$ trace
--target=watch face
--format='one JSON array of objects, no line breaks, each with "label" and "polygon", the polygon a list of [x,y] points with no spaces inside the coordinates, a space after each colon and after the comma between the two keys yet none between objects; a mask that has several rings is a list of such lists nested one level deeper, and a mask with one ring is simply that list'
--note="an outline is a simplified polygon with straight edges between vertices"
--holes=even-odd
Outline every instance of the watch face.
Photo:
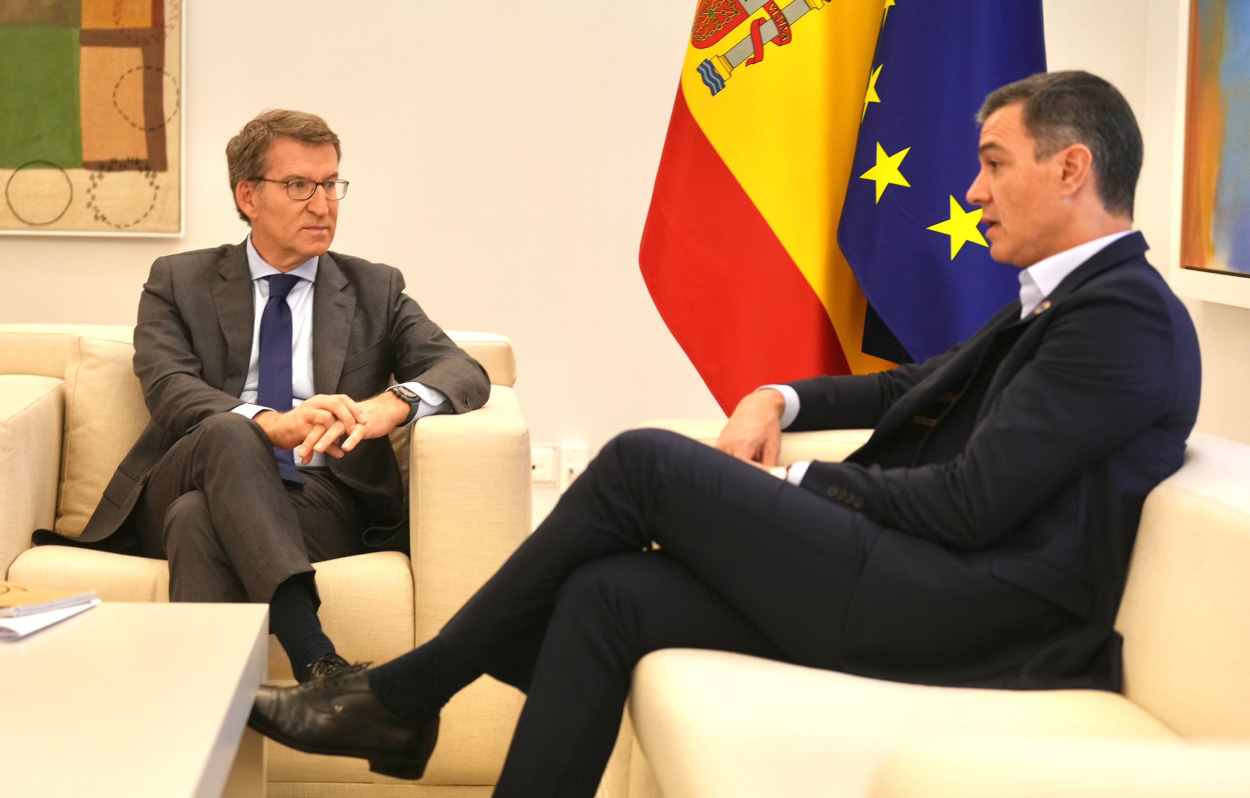
[{"label": "watch face", "polygon": [[390,390],[402,399],[412,404],[418,403],[420,397],[414,392],[401,385],[395,385],[390,388]]}]

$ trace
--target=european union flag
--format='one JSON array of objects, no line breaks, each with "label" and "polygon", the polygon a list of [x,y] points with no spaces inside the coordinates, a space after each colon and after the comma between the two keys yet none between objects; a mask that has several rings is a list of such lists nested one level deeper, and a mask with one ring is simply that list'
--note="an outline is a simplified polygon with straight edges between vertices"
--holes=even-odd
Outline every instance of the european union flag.
[{"label": "european union flag", "polygon": [[969,337],[996,312],[1019,295],[1018,270],[990,260],[988,245],[977,226],[981,210],[965,203],[964,194],[978,171],[976,112],[987,94],[999,86],[1046,69],[1041,0],[959,0],[955,2],[888,3],[865,98],[864,115],[838,232],[839,242],[872,308],[911,357],[919,362]]}]

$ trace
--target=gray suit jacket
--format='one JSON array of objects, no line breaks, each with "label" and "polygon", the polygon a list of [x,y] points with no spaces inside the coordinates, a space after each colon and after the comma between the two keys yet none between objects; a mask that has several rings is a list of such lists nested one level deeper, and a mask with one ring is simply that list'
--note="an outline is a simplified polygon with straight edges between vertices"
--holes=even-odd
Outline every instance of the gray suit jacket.
[{"label": "gray suit jacket", "polygon": [[[211,416],[237,407],[248,369],[254,323],[253,285],[242,243],[162,257],[154,261],[139,304],[134,363],[152,419],[111,479],[79,542],[96,544],[115,534],[133,510],[150,471],[174,442]],[[483,406],[489,394],[489,381],[481,365],[454,344],[405,292],[403,275],[395,268],[332,252],[320,257],[313,301],[313,349],[314,389],[319,393],[343,393],[360,400],[384,391],[392,375],[398,382],[417,380],[445,394],[452,412],[460,413]],[[328,459],[330,471],[359,494],[369,513],[366,546],[403,548],[406,543],[406,512],[399,469],[387,437],[364,441],[341,460]]]}]

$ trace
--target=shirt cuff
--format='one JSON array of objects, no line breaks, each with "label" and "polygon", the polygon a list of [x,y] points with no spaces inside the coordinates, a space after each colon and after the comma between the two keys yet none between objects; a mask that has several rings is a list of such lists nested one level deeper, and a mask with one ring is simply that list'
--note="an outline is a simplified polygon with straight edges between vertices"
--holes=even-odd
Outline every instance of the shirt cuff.
[{"label": "shirt cuff", "polygon": [[249,403],[243,403],[233,408],[230,412],[245,416],[247,418],[252,419],[261,412],[273,409],[268,407]]},{"label": "shirt cuff", "polygon": [[796,486],[800,485],[812,461],[797,461],[788,466],[786,480]]},{"label": "shirt cuff", "polygon": [[408,423],[412,423],[421,418],[438,413],[447,400],[444,394],[419,382],[412,381],[399,384],[403,387],[417,394],[420,398],[415,412]]},{"label": "shirt cuff", "polygon": [[799,398],[797,392],[791,386],[783,384],[765,384],[755,390],[770,389],[775,390],[782,394],[785,402],[785,408],[780,420],[780,428],[784,430],[793,423],[799,412]]}]

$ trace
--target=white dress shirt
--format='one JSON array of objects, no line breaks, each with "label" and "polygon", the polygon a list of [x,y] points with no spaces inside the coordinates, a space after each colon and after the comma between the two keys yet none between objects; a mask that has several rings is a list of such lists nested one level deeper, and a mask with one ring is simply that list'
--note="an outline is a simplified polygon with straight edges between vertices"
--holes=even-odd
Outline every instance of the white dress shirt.
[{"label": "white dress shirt", "polygon": [[[1095,239],[1046,258],[1021,271],[1019,275],[1021,311],[1021,319],[1025,318],[1037,308],[1071,272],[1113,242],[1129,234],[1132,230],[1115,233]],[[785,407],[780,420],[781,429],[786,429],[795,419],[799,412],[799,398],[797,393],[790,385],[770,384],[759,387],[777,390],[784,397]],[[797,461],[786,469],[785,479],[795,485],[799,485],[812,461]]]},{"label": "white dress shirt", "polygon": [[[292,318],[292,382],[293,406],[297,406],[314,394],[312,337],[314,288],[317,274],[318,257],[314,256],[287,273],[301,278],[289,292],[286,299]],[[252,419],[259,412],[273,408],[255,404],[259,387],[259,339],[263,310],[268,300],[269,282],[262,278],[283,273],[265,261],[255,248],[249,236],[246,242],[246,251],[253,284],[254,325],[247,377],[240,398],[242,403],[231,410]],[[412,421],[436,412],[447,399],[441,392],[417,382],[402,383],[421,399]],[[309,464],[296,464],[302,467],[325,467],[325,454],[313,452]]]}]

